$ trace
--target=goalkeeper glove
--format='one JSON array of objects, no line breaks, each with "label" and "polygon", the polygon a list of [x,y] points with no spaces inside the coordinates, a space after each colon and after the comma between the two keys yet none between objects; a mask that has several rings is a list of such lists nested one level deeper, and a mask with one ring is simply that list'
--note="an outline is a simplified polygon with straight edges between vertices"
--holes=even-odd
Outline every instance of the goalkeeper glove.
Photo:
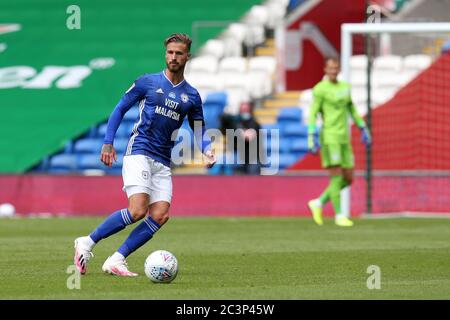
[{"label": "goalkeeper glove", "polygon": [[308,134],[308,148],[311,153],[315,154],[317,153],[320,146],[318,143],[314,134]]},{"label": "goalkeeper glove", "polygon": [[369,129],[365,126],[364,126],[360,128],[361,132],[361,139],[362,141],[365,145],[367,148],[370,144],[371,145],[372,140]]}]

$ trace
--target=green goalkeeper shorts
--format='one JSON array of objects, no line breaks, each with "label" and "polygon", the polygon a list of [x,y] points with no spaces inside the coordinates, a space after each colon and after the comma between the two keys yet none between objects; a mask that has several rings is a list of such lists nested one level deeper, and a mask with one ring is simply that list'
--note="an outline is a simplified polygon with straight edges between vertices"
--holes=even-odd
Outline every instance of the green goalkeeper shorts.
[{"label": "green goalkeeper shorts", "polygon": [[349,169],[354,167],[354,159],[353,152],[351,144],[324,144],[321,148],[321,156],[322,166],[326,168],[333,166],[339,166],[343,168],[349,168]]}]

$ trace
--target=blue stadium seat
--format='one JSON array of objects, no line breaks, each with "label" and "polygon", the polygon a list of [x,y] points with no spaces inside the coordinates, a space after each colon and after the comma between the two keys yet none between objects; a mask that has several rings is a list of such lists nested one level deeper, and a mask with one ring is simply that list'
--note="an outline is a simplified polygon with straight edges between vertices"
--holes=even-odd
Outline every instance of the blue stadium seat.
[{"label": "blue stadium seat", "polygon": [[224,92],[215,92],[208,94],[203,105],[203,111],[206,127],[207,129],[214,128],[218,129],[220,126],[220,117],[222,114],[227,102],[227,94]]},{"label": "blue stadium seat", "polygon": [[130,121],[135,122],[137,119],[139,115],[139,110],[137,105],[135,105],[126,113],[125,114],[123,120],[128,121]]},{"label": "blue stadium seat", "polygon": [[291,153],[281,153],[279,156],[279,165],[280,169],[284,169],[294,164],[298,159],[299,158],[295,155]]},{"label": "blue stadium seat", "polygon": [[281,109],[277,119],[278,119],[278,122],[294,122],[301,123],[302,121],[302,109],[301,109],[297,107],[294,107],[290,108],[285,108]]},{"label": "blue stadium seat", "polygon": [[226,106],[227,100],[227,96],[226,92],[213,92],[208,94],[203,104],[206,105],[214,104],[221,105],[224,107]]},{"label": "blue stadium seat", "polygon": [[267,130],[267,135],[270,136],[272,135],[272,131],[270,130],[274,130],[278,129],[279,130],[280,128],[278,124],[264,124],[266,125],[261,125],[261,129]]},{"label": "blue stadium seat", "polygon": [[74,143],[73,145],[73,140],[70,140],[65,144],[64,149],[64,153],[72,153],[73,151]]},{"label": "blue stadium seat", "polygon": [[193,146],[194,142],[193,135],[194,137],[193,132],[189,125],[187,118],[185,118],[180,129],[185,130],[182,132],[188,132],[187,133],[187,134],[185,133],[182,138],[181,133],[179,133],[175,141],[175,145],[179,142],[183,140],[183,137],[187,138],[188,137],[184,135],[189,135],[189,141],[191,146]]},{"label": "blue stadium seat", "polygon": [[113,144],[115,149],[118,154],[123,154],[125,151],[128,145],[128,139],[124,138],[119,138],[115,139]]},{"label": "blue stadium seat", "polygon": [[77,169],[77,156],[72,154],[60,154],[54,156],[50,159],[48,168],[48,172],[53,173],[68,173]]},{"label": "blue stadium seat", "polygon": [[[128,121],[122,121],[122,122],[117,130],[116,135],[115,133],[115,138],[127,138],[129,137],[132,130],[133,124],[132,122]],[[97,131],[97,132],[96,136],[103,139],[105,136],[107,128],[107,123],[103,123],[105,124],[100,125]]]},{"label": "blue stadium seat", "polygon": [[89,139],[82,139],[75,142],[73,150],[74,153],[94,153],[98,154],[100,153],[103,142],[103,140],[101,139],[93,139],[87,138]]},{"label": "blue stadium seat", "polygon": [[297,124],[288,124],[283,127],[283,133],[282,131],[283,136],[290,137],[307,137],[308,133],[308,129],[306,125],[299,123],[295,123]]},{"label": "blue stadium seat", "polygon": [[80,170],[94,169],[98,170],[102,170],[108,172],[115,170],[121,169],[123,162],[123,157],[118,157],[117,161],[113,163],[112,169],[104,165],[100,160],[100,155],[88,154],[82,154],[84,155],[80,155],[77,159],[77,168]]},{"label": "blue stadium seat", "polygon": [[293,152],[304,152],[304,153],[308,152],[308,147],[307,138],[303,139],[295,139],[292,141],[291,148],[290,150]]},{"label": "blue stadium seat", "polygon": [[218,105],[211,105],[207,106],[203,106],[203,113],[204,117],[205,125],[207,129],[213,128],[218,129],[220,128],[220,116],[222,113],[223,109]]},{"label": "blue stadium seat", "polygon": [[46,172],[48,170],[50,163],[50,158],[47,156],[45,156],[40,163],[37,164],[32,170],[35,172]]},{"label": "blue stadium seat", "polygon": [[118,167],[114,167],[114,165],[112,168],[106,167],[105,166],[103,170],[109,175],[121,175],[122,173],[122,168]]},{"label": "blue stadium seat", "polygon": [[100,161],[100,154],[83,154],[78,157],[77,166],[77,168],[82,170],[89,169],[102,169],[104,168],[104,164]]},{"label": "blue stadium seat", "polygon": [[279,141],[279,152],[282,153],[287,153],[291,150],[291,146],[292,142],[290,139],[284,138],[280,138]]}]

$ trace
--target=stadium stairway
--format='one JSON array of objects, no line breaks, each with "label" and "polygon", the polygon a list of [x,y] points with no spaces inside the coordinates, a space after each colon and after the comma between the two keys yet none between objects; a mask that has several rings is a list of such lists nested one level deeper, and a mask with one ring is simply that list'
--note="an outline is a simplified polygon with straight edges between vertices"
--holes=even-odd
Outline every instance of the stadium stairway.
[{"label": "stadium stairway", "polygon": [[279,169],[285,169],[300,160],[308,152],[307,143],[307,128],[303,110],[299,104],[302,92],[298,91],[279,92],[271,98],[265,100],[262,105],[262,108],[255,110],[255,116],[258,122],[261,124],[262,128],[268,130],[268,139],[267,144],[268,154],[272,153],[272,139],[271,129],[279,129]]}]

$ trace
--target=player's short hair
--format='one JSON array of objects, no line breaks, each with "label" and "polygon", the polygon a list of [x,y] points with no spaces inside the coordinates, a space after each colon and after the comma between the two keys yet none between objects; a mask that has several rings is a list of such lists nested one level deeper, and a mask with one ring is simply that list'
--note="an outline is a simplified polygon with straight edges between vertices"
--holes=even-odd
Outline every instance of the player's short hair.
[{"label": "player's short hair", "polygon": [[340,59],[337,57],[333,56],[329,56],[325,58],[324,61],[324,66],[326,66],[329,61],[332,61],[338,64],[339,66],[340,64]]},{"label": "player's short hair", "polygon": [[189,53],[192,41],[190,37],[186,34],[180,33],[174,33],[169,36],[169,37],[165,39],[164,44],[164,45],[166,48],[168,44],[172,42],[175,42],[184,43],[187,47]]}]

